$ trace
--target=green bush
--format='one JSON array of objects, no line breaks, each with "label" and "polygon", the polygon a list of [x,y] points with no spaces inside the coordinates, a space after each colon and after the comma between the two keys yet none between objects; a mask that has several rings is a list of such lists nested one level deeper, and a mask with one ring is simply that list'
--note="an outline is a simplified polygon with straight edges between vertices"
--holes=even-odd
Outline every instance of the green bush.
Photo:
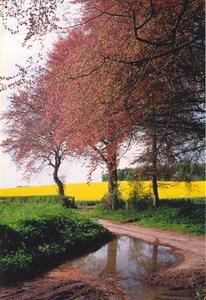
[{"label": "green bush", "polygon": [[57,243],[53,243],[49,244],[45,243],[38,246],[37,256],[41,257],[41,258],[53,256],[60,254],[64,254],[66,251],[66,247],[62,245],[58,245]]},{"label": "green bush", "polygon": [[19,200],[0,204],[0,222],[5,224],[0,224],[0,276],[12,276],[19,272],[33,271],[47,264],[51,264],[51,260],[60,260],[69,255],[78,254],[80,249],[89,249],[95,245],[99,245],[109,240],[112,236],[108,231],[98,224],[82,216],[73,210],[61,207],[62,205],[53,200],[43,201],[37,201],[31,202],[30,200],[23,202]]},{"label": "green bush", "polygon": [[0,253],[10,250],[9,251],[16,249],[21,246],[21,241],[22,243],[21,236],[21,235],[13,229],[6,225],[0,225]]},{"label": "green bush", "polygon": [[128,208],[131,209],[140,210],[144,210],[148,208],[152,207],[152,200],[150,196],[148,195],[144,196],[140,196],[136,191],[133,191],[130,195],[127,201],[128,205]]},{"label": "green bush", "polygon": [[7,254],[3,256],[0,256],[0,274],[2,275],[3,273],[8,274],[11,272],[13,273],[16,272],[21,271],[23,270],[28,271],[33,259],[32,255],[27,249],[23,248],[21,249],[17,249],[14,251],[12,251]]},{"label": "green bush", "polygon": [[194,202],[189,198],[185,199],[184,198],[180,199],[168,199],[160,200],[160,206],[165,206],[163,207],[167,206],[175,208],[184,208],[184,207],[188,208],[192,208],[194,206]]},{"label": "green bush", "polygon": [[101,203],[100,202],[99,200],[93,201],[95,200],[86,200],[84,201],[77,201],[77,203],[76,203],[78,207],[85,206],[95,206]]},{"label": "green bush", "polygon": [[[108,193],[106,194],[102,197],[100,207],[104,209],[110,209],[112,208],[112,204],[115,199],[116,195],[116,193],[112,194],[108,194]],[[117,194],[118,200],[118,209],[124,209],[126,205],[125,201],[118,195]]]}]

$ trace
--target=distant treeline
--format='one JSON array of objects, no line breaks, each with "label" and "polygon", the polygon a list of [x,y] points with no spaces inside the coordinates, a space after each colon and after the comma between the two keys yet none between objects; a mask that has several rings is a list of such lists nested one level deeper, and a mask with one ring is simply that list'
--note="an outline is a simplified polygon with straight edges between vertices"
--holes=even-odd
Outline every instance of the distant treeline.
[{"label": "distant treeline", "polygon": [[[163,165],[158,167],[159,171],[158,174],[159,172],[158,180],[184,181],[192,181],[205,180],[205,163],[194,163],[184,162],[180,162],[175,165],[175,166],[168,168],[169,167]],[[117,175],[118,181],[122,181],[124,180],[128,181],[135,180],[149,180],[151,179],[148,170],[142,167],[137,167],[139,168],[130,168],[118,169],[117,171]],[[107,181],[108,179],[108,174],[106,173],[102,175],[102,181]]]}]

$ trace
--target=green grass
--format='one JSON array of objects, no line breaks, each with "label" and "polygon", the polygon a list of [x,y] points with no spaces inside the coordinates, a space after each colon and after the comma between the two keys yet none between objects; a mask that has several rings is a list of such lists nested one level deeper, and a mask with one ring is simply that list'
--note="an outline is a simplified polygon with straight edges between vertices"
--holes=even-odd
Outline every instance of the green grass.
[{"label": "green grass", "polygon": [[158,209],[149,208],[145,208],[137,210],[116,210],[118,211],[104,210],[97,207],[96,209],[84,211],[85,215],[91,218],[101,218],[114,221],[123,222],[129,219],[137,218],[140,220],[136,222],[133,222],[146,227],[152,227],[165,229],[174,231],[178,232],[189,233],[197,235],[201,235],[205,233],[205,205],[203,199],[197,200],[190,200],[186,199],[182,200],[176,200],[161,200],[161,205]]},{"label": "green grass", "polygon": [[26,200],[24,199],[13,199],[0,203],[0,275],[2,279],[17,275],[34,272],[51,263],[74,255],[93,248],[97,247],[111,238],[111,234],[98,224],[81,215],[76,211],[62,207],[56,198],[52,197],[50,198],[32,197]]},{"label": "green grass", "polygon": [[4,202],[0,203],[0,224],[4,224],[9,226],[13,228],[17,228],[19,223],[26,220],[39,220],[43,217],[62,216],[74,216],[76,215],[74,211],[69,211],[62,206],[59,201],[57,197],[30,197],[28,198],[11,198]]}]

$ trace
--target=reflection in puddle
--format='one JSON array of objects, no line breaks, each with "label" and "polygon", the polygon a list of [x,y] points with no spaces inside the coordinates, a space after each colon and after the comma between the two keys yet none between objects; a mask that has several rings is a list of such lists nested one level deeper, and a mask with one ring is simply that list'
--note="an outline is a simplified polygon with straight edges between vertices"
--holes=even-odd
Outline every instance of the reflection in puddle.
[{"label": "reflection in puddle", "polygon": [[131,299],[150,300],[154,299],[161,294],[165,293],[169,290],[165,288],[148,287],[142,284],[137,278],[136,276],[150,273],[174,263],[177,259],[170,252],[171,248],[156,244],[150,244],[138,239],[123,236],[115,239],[95,252],[65,263],[70,267],[79,268],[83,272],[99,276],[106,276],[109,274],[115,274],[127,277],[119,282],[126,292],[127,292]]},{"label": "reflection in puddle", "polygon": [[78,267],[84,272],[97,275],[99,276],[104,274],[114,273],[118,275],[132,276],[146,274],[157,270],[161,268],[169,265],[175,262],[176,258],[170,253],[171,248],[165,246],[161,246],[157,244],[148,244],[141,240],[123,236],[119,238],[115,239],[95,252],[85,256],[75,259],[71,262],[67,263],[72,267]]}]

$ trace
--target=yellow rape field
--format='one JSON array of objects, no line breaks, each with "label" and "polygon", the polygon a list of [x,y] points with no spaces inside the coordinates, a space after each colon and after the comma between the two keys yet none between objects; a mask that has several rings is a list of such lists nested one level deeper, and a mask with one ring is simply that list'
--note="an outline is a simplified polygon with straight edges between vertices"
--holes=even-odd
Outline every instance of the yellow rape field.
[{"label": "yellow rape field", "polygon": [[[185,182],[163,181],[159,181],[159,192],[160,198],[192,198],[205,197],[205,181],[197,181],[189,183]],[[107,191],[107,182],[96,182],[87,184],[88,183],[66,184],[65,187],[65,194],[69,196],[74,196],[77,201],[88,200],[100,200]],[[56,185],[43,185],[41,186],[31,186],[11,188],[4,188],[0,189],[0,197],[24,196],[45,195],[57,195],[57,190]],[[143,181],[139,182],[135,181],[120,181],[119,184],[119,188],[121,195],[126,200],[132,190],[137,190],[144,194],[151,193],[151,181]]]}]

